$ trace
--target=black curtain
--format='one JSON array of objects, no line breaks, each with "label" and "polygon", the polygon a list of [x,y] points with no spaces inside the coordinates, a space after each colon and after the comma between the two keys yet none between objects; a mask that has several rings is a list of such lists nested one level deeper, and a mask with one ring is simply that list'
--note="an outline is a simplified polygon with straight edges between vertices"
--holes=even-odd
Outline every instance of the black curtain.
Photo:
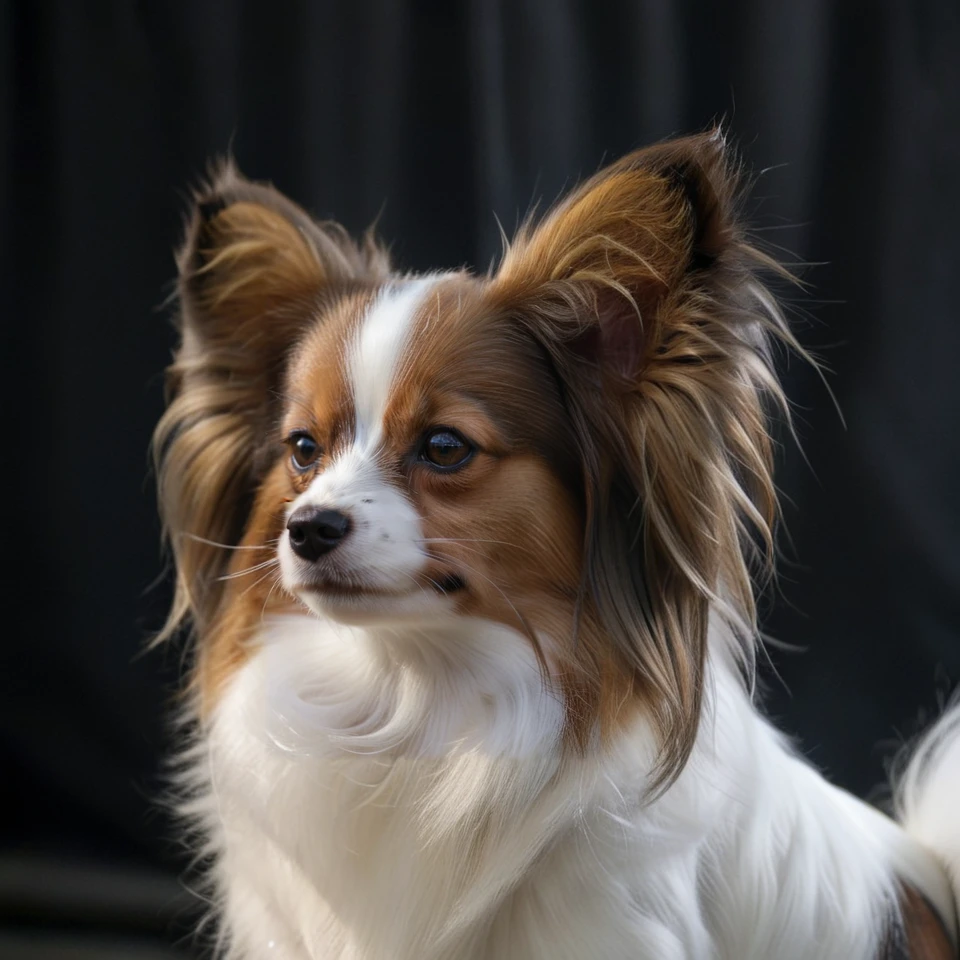
[{"label": "black curtain", "polygon": [[231,149],[247,175],[271,180],[317,214],[361,230],[376,218],[401,267],[487,266],[500,248],[496,215],[508,231],[529,208],[633,147],[724,119],[756,181],[749,210],[761,242],[800,271],[809,288],[788,295],[799,338],[824,359],[845,426],[818,374],[797,360],[783,361],[804,452],[785,442],[780,473],[787,527],[779,593],[769,598],[765,627],[773,637],[804,649],[771,654],[780,677],[766,669],[769,709],[837,781],[863,794],[881,781],[890,739],[916,731],[919,717],[960,674],[960,331],[954,275],[960,258],[960,7],[952,0],[772,3],[767,0],[474,0],[313,2],[9,0],[0,4],[0,163],[6,459],[6,626],[0,646],[0,775],[14,807],[0,822],[6,852],[177,867],[176,829],[153,804],[182,650],[142,653],[167,600],[147,452],[173,339],[166,308],[186,191],[211,158]]}]

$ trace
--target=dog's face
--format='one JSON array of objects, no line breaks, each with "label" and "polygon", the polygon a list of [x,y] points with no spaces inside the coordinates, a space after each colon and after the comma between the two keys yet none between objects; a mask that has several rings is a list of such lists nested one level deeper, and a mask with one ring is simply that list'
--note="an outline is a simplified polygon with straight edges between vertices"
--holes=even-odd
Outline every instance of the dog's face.
[{"label": "dog's face", "polygon": [[[544,349],[490,298],[486,282],[449,273],[411,280],[393,280],[322,307],[293,353],[286,377],[276,466],[277,486],[289,499],[283,529],[276,531],[284,587],[316,612],[353,623],[416,624],[424,629],[453,615],[479,616],[518,627],[521,615],[541,631],[557,606],[568,609],[577,589],[583,531],[581,483],[568,416]],[[277,504],[264,499],[259,509],[276,511]]]},{"label": "dog's face", "polygon": [[763,394],[780,397],[763,352],[763,327],[776,328],[780,318],[750,272],[758,257],[743,243],[733,216],[734,179],[719,136],[673,142],[629,156],[578,188],[538,224],[525,226],[490,277],[453,273],[398,277],[372,242],[357,246],[338,227],[319,225],[274,190],[246,182],[228,168],[197,202],[180,260],[183,343],[172,372],[176,397],[158,431],[162,499],[178,562],[178,602],[172,618],[191,616],[201,636],[201,664],[216,663],[209,687],[230,672],[263,610],[294,601],[321,617],[400,632],[433,630],[469,616],[507,625],[535,650],[566,696],[572,736],[582,744],[639,706],[663,733],[665,775],[678,769],[697,729],[708,612],[723,605],[748,626],[754,611],[744,543],[769,539],[774,503]]}]

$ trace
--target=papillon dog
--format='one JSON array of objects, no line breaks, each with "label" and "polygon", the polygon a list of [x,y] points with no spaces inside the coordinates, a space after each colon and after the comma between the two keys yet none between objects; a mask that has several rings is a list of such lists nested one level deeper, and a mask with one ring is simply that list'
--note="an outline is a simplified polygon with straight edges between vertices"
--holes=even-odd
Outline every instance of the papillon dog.
[{"label": "papillon dog", "polygon": [[789,415],[772,363],[772,346],[798,347],[764,281],[778,266],[744,239],[739,167],[719,130],[639,150],[593,176],[543,215],[525,222],[490,272],[397,273],[371,234],[356,242],[338,225],[316,221],[271,187],[248,182],[227,162],[195,197],[179,259],[179,346],[169,372],[171,401],[156,433],[160,503],[176,566],[176,593],[165,636],[189,627],[194,651],[180,801],[209,880],[218,949],[229,960],[681,960],[945,958],[956,955],[960,856],[960,710],[949,710],[922,740],[899,779],[896,820],[829,784],[764,717],[754,699],[754,659],[759,648],[755,596],[770,571],[777,507],[772,471],[772,423]]}]

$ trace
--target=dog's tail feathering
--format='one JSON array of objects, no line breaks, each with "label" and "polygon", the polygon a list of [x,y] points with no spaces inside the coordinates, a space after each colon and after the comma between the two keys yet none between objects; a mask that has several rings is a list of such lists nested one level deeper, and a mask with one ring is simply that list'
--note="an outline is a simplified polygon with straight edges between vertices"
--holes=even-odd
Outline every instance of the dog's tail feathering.
[{"label": "dog's tail feathering", "polygon": [[951,884],[956,911],[960,914],[960,690],[951,705],[932,728],[923,735],[912,752],[897,785],[896,802],[898,818],[909,834],[932,851],[946,869]]}]

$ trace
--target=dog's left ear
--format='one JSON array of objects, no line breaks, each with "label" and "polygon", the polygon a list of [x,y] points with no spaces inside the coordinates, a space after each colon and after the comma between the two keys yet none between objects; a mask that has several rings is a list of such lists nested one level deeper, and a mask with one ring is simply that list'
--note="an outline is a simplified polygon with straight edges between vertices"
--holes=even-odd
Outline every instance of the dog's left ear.
[{"label": "dog's left ear", "polygon": [[[644,359],[658,348],[664,337],[662,309],[688,280],[706,276],[738,239],[734,210],[736,180],[720,131],[677,140],[632,153],[587,181],[566,198],[538,225],[526,225],[508,250],[496,278],[497,295],[522,310],[547,312],[552,318],[542,333],[574,347],[580,355],[597,363],[603,371],[629,380],[640,373]],[[574,308],[565,312],[562,303]]]},{"label": "dog's left ear", "polygon": [[772,298],[763,291],[756,270],[773,264],[745,243],[736,216],[738,177],[721,135],[715,132],[666,143],[630,155],[585,182],[537,224],[524,227],[490,284],[494,310],[514,320],[549,355],[570,410],[572,445],[581,453],[586,511],[583,600],[601,625],[592,639],[585,626],[573,655],[581,740],[618,714],[633,690],[661,733],[660,784],[680,771],[693,744],[699,722],[708,621],[717,610],[752,644],[755,616],[750,564],[752,551],[769,554],[776,508],[765,397],[782,404],[782,394],[767,361],[767,333],[793,343]]}]

